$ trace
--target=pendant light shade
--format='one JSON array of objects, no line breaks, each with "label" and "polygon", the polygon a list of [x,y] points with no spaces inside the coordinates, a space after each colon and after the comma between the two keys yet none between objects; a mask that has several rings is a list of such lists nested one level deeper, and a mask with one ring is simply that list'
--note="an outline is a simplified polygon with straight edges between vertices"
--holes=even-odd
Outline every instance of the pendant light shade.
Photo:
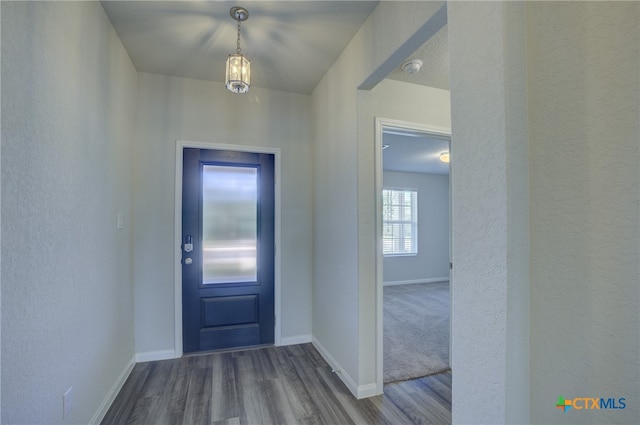
[{"label": "pendant light shade", "polygon": [[225,81],[227,89],[235,93],[246,93],[250,87],[250,61],[241,54],[230,54],[227,59],[226,64],[226,76]]},{"label": "pendant light shade", "polygon": [[237,21],[237,46],[235,54],[229,54],[226,63],[225,85],[227,89],[234,93],[242,94],[248,92],[250,85],[250,60],[245,57],[241,52],[240,43],[240,23],[248,19],[249,14],[247,10],[237,6],[230,9],[230,16]]}]

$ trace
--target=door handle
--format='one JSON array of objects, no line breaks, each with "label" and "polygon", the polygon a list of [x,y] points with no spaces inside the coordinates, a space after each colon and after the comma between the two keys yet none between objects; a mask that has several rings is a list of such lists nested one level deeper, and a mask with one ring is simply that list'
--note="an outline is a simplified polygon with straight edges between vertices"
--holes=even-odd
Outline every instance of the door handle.
[{"label": "door handle", "polygon": [[183,262],[184,265],[191,265],[193,261],[192,258],[188,257],[184,259]]}]

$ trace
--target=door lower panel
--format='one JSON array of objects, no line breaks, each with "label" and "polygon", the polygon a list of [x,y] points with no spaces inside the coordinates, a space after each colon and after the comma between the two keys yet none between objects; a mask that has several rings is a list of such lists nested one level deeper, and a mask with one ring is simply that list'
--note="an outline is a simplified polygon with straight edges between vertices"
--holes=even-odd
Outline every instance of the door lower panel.
[{"label": "door lower panel", "polygon": [[258,311],[258,295],[254,294],[249,295],[222,297],[211,297],[201,299],[202,323],[203,328],[238,325],[257,324],[259,316]]},{"label": "door lower panel", "polygon": [[200,330],[200,351],[222,349],[232,347],[238,347],[255,345],[260,336],[260,326],[256,323],[250,324],[217,327],[213,328],[205,328]]}]

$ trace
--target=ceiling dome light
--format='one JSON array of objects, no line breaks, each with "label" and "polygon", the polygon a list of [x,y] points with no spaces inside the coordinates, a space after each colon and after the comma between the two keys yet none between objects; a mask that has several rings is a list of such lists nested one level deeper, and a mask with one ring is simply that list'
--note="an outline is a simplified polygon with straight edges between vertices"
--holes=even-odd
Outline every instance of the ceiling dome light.
[{"label": "ceiling dome light", "polygon": [[248,92],[250,85],[250,60],[241,54],[240,41],[240,22],[248,19],[249,15],[248,10],[237,6],[230,9],[230,16],[238,22],[237,27],[237,46],[235,54],[229,54],[226,64],[225,84],[227,89],[234,93],[240,94]]},{"label": "ceiling dome light", "polygon": [[417,74],[415,73],[419,72],[423,64],[422,60],[418,59],[411,59],[406,61],[401,65],[401,69],[406,73],[410,75]]},{"label": "ceiling dome light", "polygon": [[450,153],[447,151],[443,152],[439,155],[439,160],[444,163],[449,163],[450,161]]}]

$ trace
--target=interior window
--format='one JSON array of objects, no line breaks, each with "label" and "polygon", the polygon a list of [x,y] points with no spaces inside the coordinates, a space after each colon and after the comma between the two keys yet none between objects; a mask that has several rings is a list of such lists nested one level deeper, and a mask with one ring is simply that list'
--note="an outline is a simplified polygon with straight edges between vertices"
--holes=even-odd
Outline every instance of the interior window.
[{"label": "interior window", "polygon": [[383,255],[417,255],[417,191],[410,189],[383,189]]}]

